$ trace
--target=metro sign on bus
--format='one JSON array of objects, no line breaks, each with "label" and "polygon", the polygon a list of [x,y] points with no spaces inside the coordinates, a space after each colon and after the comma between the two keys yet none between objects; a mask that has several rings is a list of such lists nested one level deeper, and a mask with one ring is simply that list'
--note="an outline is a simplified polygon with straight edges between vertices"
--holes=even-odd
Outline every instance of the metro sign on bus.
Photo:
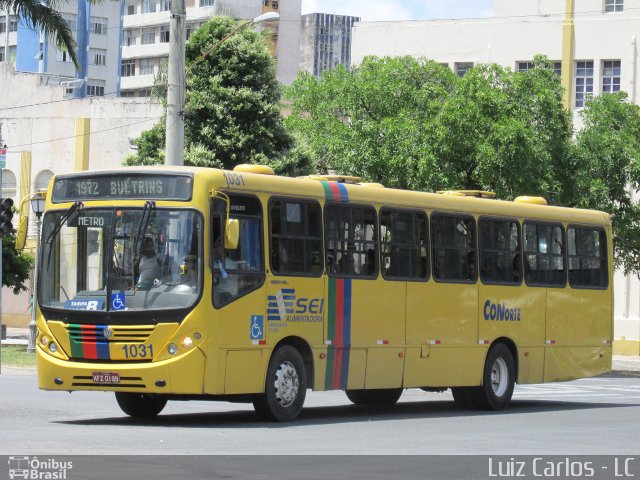
[{"label": "metro sign on bus", "polygon": [[0,168],[5,168],[6,164],[6,157],[7,149],[5,148],[0,148]]}]

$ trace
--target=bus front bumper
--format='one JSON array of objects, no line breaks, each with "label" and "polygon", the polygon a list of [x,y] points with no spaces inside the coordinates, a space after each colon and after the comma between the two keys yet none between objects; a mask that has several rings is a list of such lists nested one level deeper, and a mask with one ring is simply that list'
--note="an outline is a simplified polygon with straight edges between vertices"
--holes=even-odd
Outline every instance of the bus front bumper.
[{"label": "bus front bumper", "polygon": [[40,389],[63,391],[103,391],[138,392],[164,394],[202,394],[205,363],[205,356],[201,350],[196,348],[174,358],[155,362],[103,363],[67,361],[56,358],[37,347],[38,385]]}]

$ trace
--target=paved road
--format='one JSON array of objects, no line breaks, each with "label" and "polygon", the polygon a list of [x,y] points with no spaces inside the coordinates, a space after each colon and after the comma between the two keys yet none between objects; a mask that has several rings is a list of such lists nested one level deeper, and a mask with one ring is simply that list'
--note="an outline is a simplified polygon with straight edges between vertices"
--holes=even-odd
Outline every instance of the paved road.
[{"label": "paved road", "polygon": [[498,413],[461,411],[455,408],[449,393],[426,393],[419,390],[407,390],[396,407],[386,410],[370,410],[351,405],[342,392],[309,392],[305,409],[299,421],[292,424],[270,424],[257,421],[250,405],[215,402],[171,402],[156,421],[136,421],[121,413],[112,394],[88,392],[61,393],[38,391],[33,371],[23,371],[21,376],[11,371],[0,376],[0,455],[143,454],[150,455],[187,454],[191,455],[234,454],[251,455],[300,454],[414,454],[418,455],[461,454],[521,455],[526,454],[638,454],[640,443],[640,376],[619,374],[565,383],[516,387],[513,404],[507,411]]}]

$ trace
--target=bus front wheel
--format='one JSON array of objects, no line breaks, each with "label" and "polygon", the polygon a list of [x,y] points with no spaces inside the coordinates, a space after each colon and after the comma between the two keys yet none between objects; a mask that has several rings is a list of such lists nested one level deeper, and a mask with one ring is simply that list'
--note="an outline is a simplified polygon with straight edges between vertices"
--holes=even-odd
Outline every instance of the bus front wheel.
[{"label": "bus front wheel", "polygon": [[115,394],[117,402],[123,412],[130,416],[138,418],[151,418],[157,416],[164,408],[167,402],[167,399],[160,396],[139,393],[123,392],[116,392]]},{"label": "bus front wheel", "polygon": [[302,410],[305,399],[307,386],[305,365],[303,359],[298,350],[291,346],[286,345],[277,349],[271,358],[267,372],[264,393],[257,396],[253,403],[255,409],[259,417],[265,420],[283,422],[296,420]]}]

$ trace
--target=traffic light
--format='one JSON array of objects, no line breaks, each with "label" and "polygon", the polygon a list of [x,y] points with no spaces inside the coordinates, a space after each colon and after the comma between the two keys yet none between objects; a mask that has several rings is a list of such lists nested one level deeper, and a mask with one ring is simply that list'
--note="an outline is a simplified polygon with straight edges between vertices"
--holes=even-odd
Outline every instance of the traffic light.
[{"label": "traffic light", "polygon": [[12,221],[13,215],[12,208],[14,204],[13,200],[10,198],[4,198],[0,200],[0,234],[4,235],[13,232],[13,227]]}]

